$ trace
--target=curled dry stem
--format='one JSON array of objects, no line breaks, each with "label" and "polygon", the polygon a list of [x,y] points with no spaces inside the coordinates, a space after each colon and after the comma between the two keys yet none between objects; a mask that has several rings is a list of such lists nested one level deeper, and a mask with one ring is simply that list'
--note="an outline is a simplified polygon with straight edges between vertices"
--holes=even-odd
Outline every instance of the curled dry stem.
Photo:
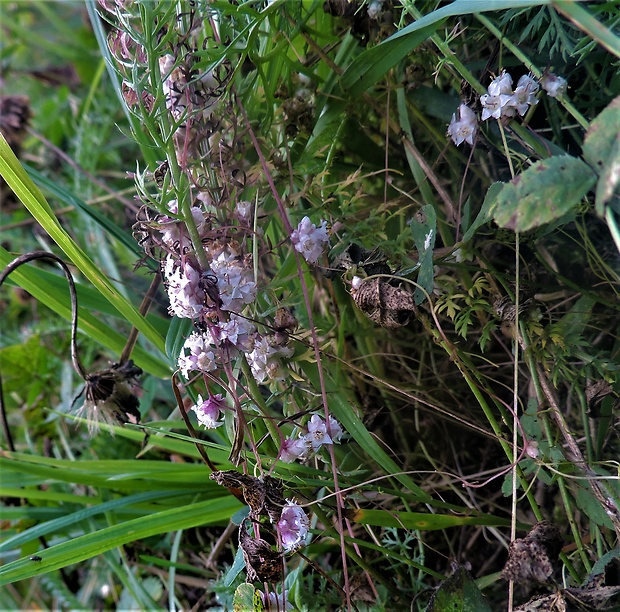
[{"label": "curled dry stem", "polygon": [[[74,369],[83,380],[86,380],[87,375],[78,357],[76,340],[78,324],[78,306],[76,289],[72,274],[66,263],[59,257],[52,253],[44,251],[35,251],[21,255],[5,267],[0,276],[0,287],[9,275],[20,266],[38,259],[48,259],[60,265],[68,281],[70,295],[72,314],[71,337],[71,358]],[[2,423],[3,432],[10,451],[15,451],[14,443],[8,425],[2,387],[2,382],[0,376],[0,419]]]}]

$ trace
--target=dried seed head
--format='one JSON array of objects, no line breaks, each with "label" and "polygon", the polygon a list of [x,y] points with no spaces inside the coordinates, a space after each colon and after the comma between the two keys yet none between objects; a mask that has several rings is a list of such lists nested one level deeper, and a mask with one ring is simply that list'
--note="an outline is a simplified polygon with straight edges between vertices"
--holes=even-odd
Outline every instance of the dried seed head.
[{"label": "dried seed head", "polygon": [[412,294],[402,287],[395,287],[382,278],[374,278],[362,279],[358,277],[354,277],[352,284],[351,294],[358,307],[372,320],[386,329],[395,330],[405,325],[409,322],[411,314],[416,310]]},{"label": "dried seed head", "polygon": [[111,368],[95,372],[87,375],[84,391],[85,399],[84,403],[77,413],[80,417],[84,415],[88,422],[89,433],[93,435],[98,430],[100,421],[110,425],[123,425],[127,423],[138,424],[141,416],[139,410],[139,400],[132,390],[131,385],[136,383],[136,378],[144,372],[130,360],[121,364],[114,364]]},{"label": "dried seed head", "polygon": [[502,577],[507,580],[511,580],[524,585],[532,581],[543,583],[548,582],[553,572],[553,563],[557,558],[561,550],[562,542],[560,533],[557,527],[548,521],[542,521],[533,527],[526,537],[513,541],[510,546],[508,559],[502,573]]}]

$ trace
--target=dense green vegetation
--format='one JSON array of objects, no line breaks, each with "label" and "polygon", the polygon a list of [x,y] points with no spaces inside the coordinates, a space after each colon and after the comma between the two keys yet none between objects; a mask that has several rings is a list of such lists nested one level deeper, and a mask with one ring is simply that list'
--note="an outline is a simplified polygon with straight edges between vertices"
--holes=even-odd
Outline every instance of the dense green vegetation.
[{"label": "dense green vegetation", "polygon": [[[619,380],[620,268],[620,10],[615,2],[457,0],[453,3],[386,0],[165,1],[89,0],[78,2],[5,2],[0,5],[2,80],[0,110],[2,197],[0,268],[14,264],[1,287],[2,331],[0,362],[6,419],[0,455],[3,532],[0,548],[0,609],[281,610],[297,610],[617,609],[620,590]],[[73,299],[57,259],[66,263],[78,289]],[[72,334],[72,301],[77,304],[77,334]]]}]

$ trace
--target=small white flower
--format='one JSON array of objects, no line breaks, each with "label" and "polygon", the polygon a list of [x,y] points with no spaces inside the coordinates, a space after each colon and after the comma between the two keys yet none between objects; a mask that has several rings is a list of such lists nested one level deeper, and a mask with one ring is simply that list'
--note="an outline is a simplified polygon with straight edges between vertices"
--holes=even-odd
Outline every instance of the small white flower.
[{"label": "small white flower", "polygon": [[304,258],[308,263],[315,264],[323,253],[325,245],[329,242],[329,237],[327,231],[327,222],[323,220],[319,228],[310,221],[309,217],[305,216],[291,235],[291,240],[295,246],[295,248]]},{"label": "small white flower", "polygon": [[507,105],[511,97],[511,96],[505,94],[497,95],[484,94],[480,98],[480,102],[483,108],[481,119],[484,121],[492,117],[498,119],[501,117],[503,108]]},{"label": "small white flower", "polygon": [[301,460],[305,459],[310,448],[308,441],[303,438],[285,438],[282,445],[279,455],[279,459],[287,463],[290,463],[296,460]]},{"label": "small white flower", "polygon": [[178,366],[185,378],[189,378],[189,372],[194,371],[208,372],[214,370],[218,367],[217,360],[216,348],[211,342],[211,336],[207,334],[201,334],[194,331],[186,340],[179,356],[178,361]]},{"label": "small white flower", "polygon": [[218,323],[213,333],[217,333],[220,344],[226,341],[230,343],[240,350],[245,351],[251,351],[254,344],[254,336],[256,329],[254,325],[245,318],[232,313],[230,317],[229,321]]},{"label": "small white flower", "polygon": [[180,262],[168,254],[165,263],[163,273],[165,283],[170,302],[169,313],[182,318],[198,318],[204,309],[205,294],[200,285],[200,273],[188,261]]},{"label": "small white flower", "polygon": [[504,69],[498,77],[494,78],[488,88],[488,94],[491,96],[498,96],[503,94],[512,95],[512,77]]},{"label": "small white flower", "polygon": [[285,612],[289,610],[293,610],[294,606],[288,601],[288,590],[284,590],[283,594],[277,594],[273,592],[269,592],[267,595],[259,590],[263,605],[268,612]]},{"label": "small white flower", "polygon": [[536,98],[536,94],[539,90],[539,86],[535,79],[530,75],[523,75],[519,80],[516,89],[508,102],[507,106],[515,109],[519,114],[521,116],[525,115],[530,105],[534,105],[538,103],[538,99]]},{"label": "small white flower", "polygon": [[568,85],[567,84],[567,80],[552,73],[549,73],[541,78],[541,85],[550,97],[557,98],[562,96],[566,93]]},{"label": "small white flower", "polygon": [[334,418],[330,416],[329,420],[331,437],[327,432],[327,426],[325,421],[318,415],[313,415],[308,425],[308,433],[302,439],[306,440],[312,447],[315,452],[319,450],[324,443],[328,445],[338,441],[344,433],[340,425]]},{"label": "small white flower", "polygon": [[190,410],[194,411],[200,424],[208,429],[214,429],[224,424],[223,421],[217,421],[220,415],[222,410],[228,408],[221,394],[216,394],[203,401],[202,396],[198,394],[197,403],[190,408]]},{"label": "small white flower", "polygon": [[293,502],[287,499],[287,505],[282,509],[281,517],[276,526],[283,547],[285,551],[289,551],[298,547],[304,542],[308,532],[309,520],[303,509]]},{"label": "small white flower", "polygon": [[231,311],[241,311],[245,305],[250,304],[255,300],[257,288],[254,278],[252,269],[248,268],[242,260],[230,253],[223,252],[211,262],[211,269],[218,279],[218,286],[221,302],[221,309]]},{"label": "small white flower", "polygon": [[478,122],[475,114],[466,104],[461,104],[457,113],[453,114],[452,119],[449,125],[447,133],[458,147],[464,141],[472,145],[473,144]]},{"label": "small white flower", "polygon": [[277,373],[280,364],[277,360],[278,350],[271,345],[267,337],[263,337],[255,341],[254,348],[251,352],[247,354],[247,359],[254,377],[258,383],[263,383],[267,378],[272,379],[272,375]]}]

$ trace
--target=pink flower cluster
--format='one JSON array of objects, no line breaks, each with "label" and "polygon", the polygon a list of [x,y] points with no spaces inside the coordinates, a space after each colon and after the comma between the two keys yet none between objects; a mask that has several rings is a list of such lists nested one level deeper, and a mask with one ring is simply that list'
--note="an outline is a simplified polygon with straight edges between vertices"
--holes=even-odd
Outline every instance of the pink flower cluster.
[{"label": "pink flower cluster", "polygon": [[308,533],[309,521],[307,516],[302,508],[292,501],[287,500],[287,505],[283,508],[281,516],[276,526],[278,534],[284,550],[288,552],[297,548],[303,544]]},{"label": "pink flower cluster", "polygon": [[254,335],[256,331],[254,325],[242,317],[231,313],[229,320],[208,324],[207,331],[192,333],[185,342],[178,359],[178,366],[184,377],[188,378],[191,371],[208,372],[215,370],[224,363],[228,363],[242,351],[251,351],[254,344]]},{"label": "pink flower cluster", "polygon": [[312,223],[309,217],[305,216],[300,222],[295,230],[291,234],[291,239],[296,249],[304,258],[309,263],[316,264],[324,249],[329,240],[327,229],[327,222],[323,220],[319,227]]},{"label": "pink flower cluster", "polygon": [[197,403],[190,408],[195,412],[199,423],[207,429],[213,429],[222,425],[224,421],[218,421],[221,415],[222,411],[228,408],[222,394],[210,395],[207,400],[203,400],[201,395],[199,394],[197,399]]},{"label": "pink flower cluster", "polygon": [[280,451],[279,458],[288,463],[298,460],[306,459],[311,452],[317,453],[323,445],[329,445],[335,442],[339,442],[342,437],[343,433],[342,427],[334,417],[329,416],[329,433],[327,422],[318,415],[313,415],[308,423],[306,433],[300,433],[299,437],[295,438],[286,438],[283,443]]}]

